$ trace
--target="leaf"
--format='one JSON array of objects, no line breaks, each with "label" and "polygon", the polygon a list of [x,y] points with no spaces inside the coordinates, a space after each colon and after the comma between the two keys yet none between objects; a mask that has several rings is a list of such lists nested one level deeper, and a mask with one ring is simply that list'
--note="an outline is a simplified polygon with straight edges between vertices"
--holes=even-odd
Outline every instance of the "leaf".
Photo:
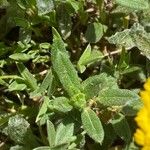
[{"label": "leaf", "polygon": [[131,0],[133,1],[129,0],[115,0],[117,4],[127,7],[138,10],[144,10],[149,9],[149,2],[146,0]]},{"label": "leaf", "polygon": [[82,55],[81,56],[79,60],[77,65],[78,69],[80,72],[81,73],[82,73],[86,70],[86,66],[87,66],[97,61],[100,61],[103,57],[102,53],[99,51],[95,50],[91,51],[91,48],[90,43],[86,48]]},{"label": "leaf", "polygon": [[51,148],[51,150],[66,150],[68,146],[68,144],[66,143],[62,143],[64,144],[61,144]]},{"label": "leaf", "polygon": [[0,127],[6,123],[7,123],[9,119],[12,115],[10,114],[0,114]]},{"label": "leaf", "polygon": [[19,26],[23,28],[29,28],[30,27],[30,23],[28,22],[29,21],[24,18],[14,17],[14,19],[16,26]]},{"label": "leaf", "polygon": [[74,129],[74,123],[72,123],[65,121],[67,122],[63,122],[58,125],[56,132],[56,136],[55,145],[58,145],[68,143],[70,142],[72,135],[73,137]]},{"label": "leaf", "polygon": [[56,134],[54,126],[52,122],[48,120],[47,123],[47,132],[48,136],[49,146],[52,147],[55,145],[55,140]]},{"label": "leaf", "polygon": [[30,128],[30,124],[23,118],[19,115],[15,115],[17,116],[10,117],[10,118],[8,122],[7,133],[9,136],[15,143],[20,144],[25,144],[29,145],[28,144],[32,147],[37,146],[38,144],[34,137]]},{"label": "leaf", "polygon": [[83,126],[84,129],[91,138],[95,141],[101,144],[102,144],[102,142],[104,138],[104,131],[100,120],[93,110],[89,109],[84,109],[81,115],[81,118]]},{"label": "leaf", "polygon": [[131,33],[130,34],[135,44],[135,45],[142,53],[144,55],[149,59],[150,59],[150,49],[149,51],[150,47],[150,33],[147,33],[144,29],[144,27],[137,23],[136,23],[132,26],[131,31]]},{"label": "leaf", "polygon": [[14,145],[16,146],[13,146],[9,149],[12,150],[29,150],[31,148],[19,145]]},{"label": "leaf", "polygon": [[29,54],[21,53],[16,53],[9,56],[9,58],[10,58],[17,61],[24,62],[28,61],[32,58]]},{"label": "leaf", "polygon": [[27,85],[31,90],[32,91],[36,90],[38,86],[37,85],[37,81],[36,80],[26,67],[21,63],[17,63],[17,67],[22,77],[24,78],[25,82]]},{"label": "leaf", "polygon": [[87,27],[87,29],[85,34],[86,40],[90,43],[95,43],[99,41],[102,37],[104,34],[105,31],[106,33],[107,27],[106,26],[101,24],[101,23],[94,22],[94,23],[89,24]]},{"label": "leaf", "polygon": [[125,104],[125,105],[122,109],[123,114],[125,114],[127,116],[135,116],[140,109],[142,108],[143,104],[141,100],[142,99],[139,99],[135,100],[131,100]]},{"label": "leaf", "polygon": [[71,17],[68,11],[67,10],[67,5],[64,3],[62,3],[58,6],[57,10],[57,14],[58,24],[61,34],[64,40],[65,39],[66,39],[71,35],[72,23]]},{"label": "leaf", "polygon": [[35,150],[51,150],[51,148],[47,146],[41,146],[43,147],[39,147],[32,149]]},{"label": "leaf", "polygon": [[124,116],[125,115],[120,114],[116,114],[112,120],[111,119],[111,123],[117,135],[119,136],[128,143],[131,141],[131,133],[130,128],[126,119]]},{"label": "leaf", "polygon": [[45,94],[47,92],[48,88],[51,88],[53,79],[53,75],[51,70],[48,70],[47,74],[44,79],[40,86],[34,91],[30,93],[30,98],[35,98],[33,97],[41,96]]},{"label": "leaf", "polygon": [[79,94],[76,94],[70,98],[72,99],[70,100],[72,105],[76,108],[79,109],[84,109],[82,108],[86,107],[86,103],[85,94],[81,93],[77,93]]},{"label": "leaf", "polygon": [[112,76],[107,76],[107,74],[103,73],[99,74],[101,75],[95,75],[88,78],[84,81],[82,83],[82,87],[83,85],[84,92],[86,96],[86,99],[89,99],[97,96],[100,90],[104,89],[113,88],[118,88],[118,86],[115,78],[111,77]]},{"label": "leaf", "polygon": [[43,43],[42,43],[39,45],[40,49],[49,49],[51,45],[49,44],[51,43],[45,43],[47,42]]},{"label": "leaf", "polygon": [[106,107],[117,106],[124,106],[126,104],[130,101],[132,101],[140,99],[138,95],[134,92],[126,89],[108,89],[106,90],[101,90],[99,93],[99,95],[97,99],[97,102],[101,104]]},{"label": "leaf", "polygon": [[8,86],[9,91],[20,91],[25,90],[27,86],[23,83],[21,83],[17,82],[17,80],[13,82],[9,85],[9,88]]},{"label": "leaf", "polygon": [[36,5],[38,9],[38,15],[41,15],[39,16],[44,15],[54,10],[54,4],[53,0],[36,0],[37,5]]},{"label": "leaf", "polygon": [[71,97],[72,96],[80,91],[80,81],[76,71],[73,65],[69,59],[68,53],[67,53],[63,42],[58,33],[55,29],[53,29],[54,39],[53,38],[52,53],[52,63],[54,70],[56,73],[60,81],[64,88],[68,93]]},{"label": "leaf", "polygon": [[0,9],[1,9],[5,8],[9,6],[9,4],[7,0],[1,0],[0,3]]},{"label": "leaf", "polygon": [[130,35],[130,29],[126,29],[126,30],[120,32],[116,32],[115,34],[110,37],[106,38],[109,42],[109,43],[118,45],[119,46],[123,46],[127,49],[130,49],[134,47],[135,45],[135,44],[131,36]]},{"label": "leaf", "polygon": [[43,100],[43,103],[39,110],[38,114],[36,118],[36,122],[35,120],[36,123],[40,121],[43,115],[46,114],[48,108],[48,104],[50,100],[49,99],[49,98],[45,96]]},{"label": "leaf", "polygon": [[52,111],[56,112],[57,113],[66,113],[72,110],[73,107],[69,104],[69,99],[68,99],[65,97],[58,97],[52,100],[48,103],[48,108]]}]

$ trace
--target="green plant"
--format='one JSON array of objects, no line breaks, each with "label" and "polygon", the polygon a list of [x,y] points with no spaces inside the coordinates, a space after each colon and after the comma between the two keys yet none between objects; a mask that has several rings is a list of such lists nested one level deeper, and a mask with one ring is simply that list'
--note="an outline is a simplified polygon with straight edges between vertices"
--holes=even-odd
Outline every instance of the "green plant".
[{"label": "green plant", "polygon": [[0,87],[1,91],[0,112],[0,148],[4,149],[19,150],[28,150],[32,149],[37,150],[80,150],[85,149],[89,150],[122,149],[127,150],[140,148],[134,142],[133,136],[136,126],[134,120],[135,115],[143,105],[138,94],[142,84],[149,75],[150,71],[149,66],[150,50],[150,29],[149,25],[150,15],[150,4],[149,0],[136,0],[132,1],[128,0],[113,0],[109,1],[99,0],[81,0],[79,1],[73,0],[0,0],[0,7]]}]

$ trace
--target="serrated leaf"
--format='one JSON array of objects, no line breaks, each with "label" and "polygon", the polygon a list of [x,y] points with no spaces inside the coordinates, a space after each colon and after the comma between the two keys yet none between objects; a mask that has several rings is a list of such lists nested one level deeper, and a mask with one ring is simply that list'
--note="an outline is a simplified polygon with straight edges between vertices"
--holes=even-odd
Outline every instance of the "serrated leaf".
[{"label": "serrated leaf", "polygon": [[38,15],[44,15],[52,11],[53,11],[54,7],[54,3],[53,0],[36,0],[38,11]]},{"label": "serrated leaf", "polygon": [[80,91],[80,81],[76,71],[73,65],[69,59],[68,53],[67,53],[63,42],[58,33],[54,28],[53,30],[54,36],[52,48],[52,63],[54,70],[56,73],[65,90],[67,91],[70,96],[72,96]]},{"label": "serrated leaf", "polygon": [[24,78],[25,82],[27,85],[31,90],[32,91],[36,90],[38,86],[37,85],[37,81],[36,80],[26,67],[21,63],[17,63],[17,67],[22,77]]},{"label": "serrated leaf", "polygon": [[102,142],[104,138],[104,131],[100,120],[93,110],[89,109],[84,109],[81,115],[81,118],[83,126],[84,129],[91,138],[95,141],[101,144],[102,144]]},{"label": "serrated leaf", "polygon": [[113,119],[112,118],[111,123],[117,135],[119,136],[128,143],[131,141],[131,131],[127,121],[125,117],[123,116],[125,115],[120,114],[116,114],[118,115],[115,115]]},{"label": "serrated leaf", "polygon": [[73,107],[69,104],[69,99],[68,99],[65,97],[58,97],[52,100],[48,103],[48,108],[53,111],[57,113],[66,113],[72,110]]},{"label": "serrated leaf", "polygon": [[117,4],[127,7],[138,10],[145,10],[150,8],[149,5],[149,4],[148,0],[131,0],[133,1],[129,0],[115,0]]},{"label": "serrated leaf", "polygon": [[97,102],[101,104],[106,107],[117,106],[123,106],[130,101],[132,101],[140,99],[138,95],[134,92],[126,89],[109,89],[105,90],[101,90],[99,93],[99,95],[97,99]]},{"label": "serrated leaf", "polygon": [[56,134],[54,126],[52,122],[48,120],[47,123],[47,132],[48,136],[49,146],[52,147],[55,145],[55,140]]},{"label": "serrated leaf", "polygon": [[86,40],[90,43],[95,43],[99,41],[102,37],[104,33],[105,31],[106,33],[107,27],[103,25],[100,23],[95,22],[90,24],[87,26],[87,29],[85,34]]},{"label": "serrated leaf", "polygon": [[63,122],[59,124],[56,131],[56,136],[55,145],[58,145],[68,143],[70,142],[72,135],[73,137],[74,129],[74,123],[67,122]]}]

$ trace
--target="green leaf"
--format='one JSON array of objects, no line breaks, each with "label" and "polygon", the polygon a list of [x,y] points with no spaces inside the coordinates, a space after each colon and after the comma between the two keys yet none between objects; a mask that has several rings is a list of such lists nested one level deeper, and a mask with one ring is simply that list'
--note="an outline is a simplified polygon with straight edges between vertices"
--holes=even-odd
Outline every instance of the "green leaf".
[{"label": "green leaf", "polygon": [[141,100],[142,99],[139,99],[135,100],[131,100],[125,104],[125,105],[122,109],[123,114],[125,114],[127,116],[135,116],[140,109],[142,108],[143,104]]},{"label": "green leaf", "polygon": [[49,146],[52,147],[55,145],[55,140],[56,134],[54,126],[52,122],[48,120],[47,123],[47,132],[48,136]]},{"label": "green leaf", "polygon": [[97,23],[96,22],[89,24],[87,27],[87,29],[85,34],[86,40],[90,43],[95,43],[99,41],[102,37],[104,34],[105,31],[106,33],[107,27],[106,26],[101,24],[102,23]]},{"label": "green leaf", "polygon": [[17,61],[23,62],[28,61],[32,58],[29,54],[21,53],[16,53],[9,56],[9,58],[10,58]]},{"label": "green leaf", "polygon": [[9,4],[7,0],[1,0],[0,3],[0,9],[7,8],[5,7],[9,6]]},{"label": "green leaf", "polygon": [[131,36],[130,35],[130,29],[126,29],[126,30],[120,32],[116,32],[115,34],[108,38],[106,38],[109,42],[109,43],[118,45],[119,46],[123,46],[127,49],[133,48],[135,45],[135,43],[133,41]]},{"label": "green leaf", "polygon": [[38,86],[37,85],[37,81],[36,80],[26,67],[21,63],[17,63],[17,67],[22,77],[24,78],[25,82],[27,85],[31,90],[32,91],[36,90]]},{"label": "green leaf", "polygon": [[29,28],[30,27],[30,23],[28,22],[29,21],[24,18],[14,17],[14,19],[16,26],[19,26],[23,28]]},{"label": "green leaf", "polygon": [[21,83],[17,82],[17,80],[13,82],[9,85],[9,88],[8,86],[9,91],[20,91],[25,90],[27,86],[23,83]]},{"label": "green leaf", "polygon": [[49,44],[51,43],[45,43],[47,42],[43,43],[42,43],[39,45],[40,49],[49,49],[51,45]]},{"label": "green leaf", "polygon": [[128,143],[131,141],[131,133],[130,128],[126,119],[124,116],[125,115],[120,114],[116,114],[118,115],[115,115],[113,119],[112,118],[111,123],[117,135],[119,136]]},{"label": "green leaf", "polygon": [[43,115],[46,114],[48,108],[48,104],[50,100],[49,99],[48,97],[44,97],[42,106],[40,108],[38,114],[36,118],[36,122],[35,120],[36,123],[40,121]]},{"label": "green leaf", "polygon": [[75,94],[75,95],[71,97],[71,104],[78,109],[84,109],[82,108],[86,107],[86,103],[85,94],[81,93],[77,93],[79,94]]},{"label": "green leaf", "polygon": [[50,70],[48,70],[47,74],[44,79],[41,85],[34,91],[30,93],[30,98],[33,98],[37,96],[41,96],[45,94],[47,92],[48,88],[51,88],[53,79],[52,71]]},{"label": "green leaf", "polygon": [[9,119],[12,115],[10,114],[0,114],[0,127],[6,123],[7,123]]},{"label": "green leaf", "polygon": [[92,110],[88,108],[89,109],[84,109],[84,110],[81,115],[82,122],[83,126],[84,129],[91,138],[97,142],[101,144],[102,144],[104,137],[104,131],[100,120],[93,110]]},{"label": "green leaf", "polygon": [[64,144],[61,144],[51,148],[51,150],[66,150],[68,146],[68,144],[66,143],[62,143]]},{"label": "green leaf", "polygon": [[76,71],[73,65],[69,59],[68,53],[67,53],[63,42],[58,33],[55,29],[53,29],[54,39],[53,38],[52,53],[52,63],[54,70],[56,73],[65,90],[67,91],[70,96],[72,96],[80,91],[80,81]]},{"label": "green leaf", "polygon": [[57,14],[58,25],[61,33],[61,34],[64,40],[65,39],[66,39],[71,35],[72,23],[71,17],[68,11],[67,10],[67,5],[64,3],[62,3],[57,9],[58,16]]},{"label": "green leaf", "polygon": [[135,93],[135,92],[125,89],[107,89],[105,90],[101,90],[99,93],[99,95],[97,99],[97,102],[101,104],[106,107],[117,106],[123,106],[129,102],[130,101],[132,101],[140,99],[138,95],[138,94]]},{"label": "green leaf", "polygon": [[100,90],[104,89],[113,88],[118,88],[118,86],[115,78],[114,78],[110,76],[106,76],[108,75],[103,73],[99,75],[92,76],[88,78],[84,81],[83,80],[82,85],[84,90],[85,96],[86,94],[86,99],[89,99],[97,96]]},{"label": "green leaf", "polygon": [[66,113],[72,110],[73,107],[69,104],[69,99],[68,99],[65,97],[58,97],[52,100],[48,103],[48,108],[52,111],[56,112],[57,113]]},{"label": "green leaf", "polygon": [[36,0],[38,11],[38,15],[41,15],[39,16],[44,15],[54,10],[54,4],[53,0]]},{"label": "green leaf", "polygon": [[18,145],[14,145],[16,146],[13,146],[9,149],[12,150],[29,150],[31,148],[29,147]]},{"label": "green leaf", "polygon": [[77,65],[78,69],[80,72],[81,73],[82,73],[86,70],[86,66],[87,66],[97,61],[100,61],[103,57],[102,53],[99,51],[95,50],[91,51],[91,48],[90,43],[86,48],[82,55],[81,56],[79,60]]},{"label": "green leaf", "polygon": [[55,145],[61,145],[59,144],[69,143],[73,135],[74,131],[74,123],[72,123],[65,121],[67,122],[63,121],[65,122],[60,123],[57,128],[56,132],[56,136]]},{"label": "green leaf", "polygon": [[149,9],[149,4],[148,0],[131,0],[133,1],[129,0],[115,0],[117,4],[127,7],[138,10],[144,10]]},{"label": "green leaf", "polygon": [[150,59],[150,33],[147,33],[144,29],[144,27],[137,23],[136,23],[132,26],[131,31],[131,33],[130,34],[135,44],[135,45],[142,53],[144,55],[149,59]]},{"label": "green leaf", "polygon": [[47,146],[41,146],[43,147],[39,147],[32,149],[35,150],[51,150],[51,148]]},{"label": "green leaf", "polygon": [[33,147],[38,145],[37,141],[35,139],[35,137],[34,137],[30,128],[30,124],[23,118],[19,115],[15,115],[17,116],[10,117],[9,121],[8,122],[7,133],[12,140],[16,143],[21,144],[27,144],[27,146],[30,142],[30,146]]}]

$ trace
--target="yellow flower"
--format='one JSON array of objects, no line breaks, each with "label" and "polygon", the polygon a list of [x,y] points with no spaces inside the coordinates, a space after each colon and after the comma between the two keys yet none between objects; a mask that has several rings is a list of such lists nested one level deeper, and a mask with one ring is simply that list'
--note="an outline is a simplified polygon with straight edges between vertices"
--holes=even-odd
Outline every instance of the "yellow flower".
[{"label": "yellow flower", "polygon": [[150,150],[150,77],[144,85],[144,89],[146,90],[140,92],[141,98],[142,100],[144,105],[139,112],[138,112],[136,117],[135,120],[138,126],[138,127],[135,134],[134,135],[134,136],[136,143],[140,145],[141,147],[142,145],[142,150]]}]

